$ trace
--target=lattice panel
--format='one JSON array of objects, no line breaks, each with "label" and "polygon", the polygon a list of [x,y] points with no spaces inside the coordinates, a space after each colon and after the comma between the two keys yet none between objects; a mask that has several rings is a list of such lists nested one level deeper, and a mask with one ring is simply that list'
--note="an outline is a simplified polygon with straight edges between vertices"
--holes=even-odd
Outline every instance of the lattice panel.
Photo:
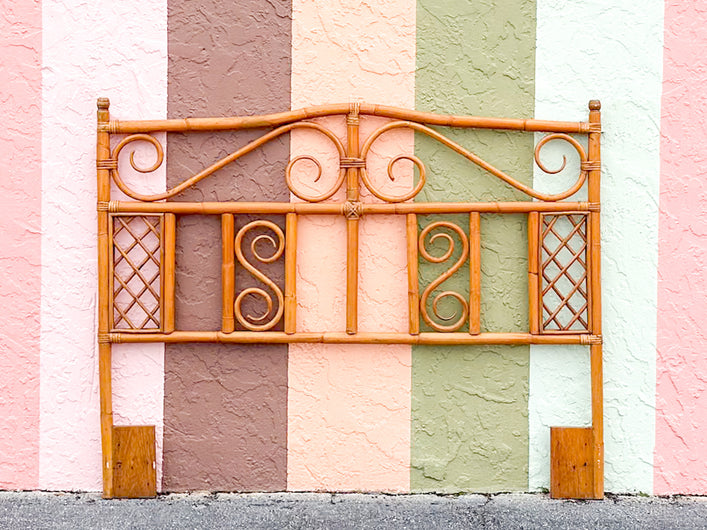
[{"label": "lattice panel", "polygon": [[542,215],[540,260],[542,321],[541,326],[543,332],[556,333],[589,332],[589,300],[587,239],[587,215],[582,213]]},{"label": "lattice panel", "polygon": [[161,290],[160,283],[161,271],[162,215],[133,216],[127,215],[112,215],[112,224],[113,260],[112,289],[113,329],[123,331],[158,331],[162,329],[160,312]]}]

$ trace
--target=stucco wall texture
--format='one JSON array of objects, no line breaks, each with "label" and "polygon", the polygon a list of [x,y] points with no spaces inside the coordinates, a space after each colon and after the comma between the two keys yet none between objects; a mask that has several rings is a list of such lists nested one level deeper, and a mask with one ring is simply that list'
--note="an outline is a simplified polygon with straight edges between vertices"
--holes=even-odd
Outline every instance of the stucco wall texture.
[{"label": "stucco wall texture", "polygon": [[[96,333],[96,260],[95,97],[110,95],[117,117],[166,117],[167,53],[165,0],[149,0],[133,3],[46,0],[42,2],[42,225],[40,395],[39,411],[40,419],[39,488],[43,489],[95,490],[101,488],[101,472]],[[116,348],[114,408],[117,422],[156,425],[161,442],[163,348]],[[151,176],[149,184],[157,189],[164,186],[164,171]]]},{"label": "stucco wall texture", "polygon": [[[287,345],[267,345],[172,344],[166,347],[165,384],[165,490],[282,490],[286,489],[287,457]],[[168,116],[260,114],[282,111],[290,105],[290,75],[291,7],[289,2],[272,3],[262,0],[228,3],[216,0],[207,2],[170,2],[168,18],[169,36]],[[221,225],[219,216],[179,216],[177,231],[176,326],[181,329],[221,329]],[[289,153],[287,142],[281,137],[181,194],[178,200],[213,200],[288,201],[289,194],[282,178]],[[169,135],[168,187],[173,187],[191,175],[262,134],[260,130],[228,134]],[[283,288],[284,264],[280,261],[264,271]],[[239,287],[254,283],[241,269],[236,279]],[[236,231],[248,222],[247,216],[236,216]],[[263,309],[257,306],[251,310],[258,315]]]},{"label": "stucco wall texture", "polygon": [[655,492],[660,494],[676,492],[704,493],[707,488],[707,434],[707,358],[704,354],[707,341],[703,322],[707,313],[707,172],[705,168],[704,139],[707,135],[707,92],[704,87],[707,76],[707,41],[704,28],[707,23],[707,7],[700,3],[670,1],[665,8],[665,43],[661,122],[660,216],[658,270],[658,334],[655,472]]},{"label": "stucco wall texture", "polygon": [[[604,357],[605,487],[610,491],[651,492],[655,420],[655,359],[658,235],[658,189],[660,173],[660,106],[662,59],[663,3],[658,0],[640,3],[603,1],[590,3],[538,0],[535,115],[555,119],[586,119],[588,100],[595,98],[602,101],[602,283]],[[549,425],[583,426],[589,423],[588,351],[584,348],[550,348],[532,345],[530,361],[530,488],[541,488],[549,485]],[[570,182],[576,172],[556,179],[535,170],[536,187],[548,189]],[[548,161],[559,161],[562,153],[547,151]],[[589,34],[592,38],[576,39],[578,34]]]},{"label": "stucco wall texture", "polygon": [[[412,489],[416,491],[480,491],[523,490],[527,488],[527,414],[528,346],[495,346],[461,347],[413,346],[413,402]],[[422,110],[458,114],[532,116],[534,89],[535,1],[496,1],[484,4],[453,0],[442,2],[418,0],[416,107]],[[482,331],[503,332],[528,330],[527,297],[527,240],[525,215],[481,215]],[[430,164],[428,183],[416,200],[450,202],[456,197],[476,201],[519,200],[521,194],[430,139],[419,134],[415,146],[416,155]],[[487,131],[451,131],[448,136],[523,182],[530,183],[533,135]],[[468,265],[442,285],[468,296]],[[433,265],[420,258],[421,284],[427,285],[450,265]],[[466,227],[467,216],[419,216],[420,229],[440,217],[449,218]],[[485,20],[485,32],[475,31],[479,20]],[[459,309],[450,305],[440,312],[448,314]]]},{"label": "stucco wall texture", "polygon": [[2,460],[0,467],[0,488],[32,489],[38,487],[39,415],[39,317],[41,265],[41,109],[41,7],[39,2],[23,2],[1,1],[0,6],[0,67],[0,115],[5,116],[6,124],[0,133],[0,229],[0,377],[0,453]]},{"label": "stucco wall texture", "polygon": [[[460,0],[214,1],[0,0],[0,111],[8,124],[0,133],[0,489],[97,490],[101,487],[96,330],[95,99],[108,95],[115,119],[264,113],[330,102],[362,101],[451,113],[586,121],[588,99],[603,100],[602,161],[606,489],[612,492],[707,493],[704,336],[707,215],[702,150],[707,79],[707,12],[699,0],[565,2],[558,0],[464,2]],[[549,427],[589,424],[588,353],[584,347],[462,348],[296,345],[115,345],[113,349],[115,424],[157,426],[158,487],[164,490],[489,491],[540,490],[549,484]],[[344,224],[342,218],[300,218],[297,275],[299,330],[344,329]],[[404,220],[366,217],[360,224],[360,329],[404,331],[407,325]],[[527,330],[525,218],[485,216],[482,220],[482,327],[494,331]],[[315,154],[323,163],[322,185],[332,181],[334,162],[332,147],[313,132],[279,138],[176,199],[297,200],[284,186],[284,164],[298,154]],[[194,329],[220,328],[220,231],[218,218],[183,216],[178,220],[177,324]],[[420,200],[515,199],[521,196],[430,141],[399,131],[377,142],[370,172],[382,176],[389,157],[413,152],[428,164],[428,185]],[[157,135],[167,146],[167,164],[149,176],[121,171],[141,190],[161,191],[260,134]],[[449,135],[502,169],[542,190],[557,189],[574,176],[574,166],[554,177],[532,167],[533,135],[448,131]],[[409,189],[414,176],[404,163],[392,189]],[[295,172],[299,183],[310,186],[312,167],[303,162]],[[440,272],[420,261],[422,285]],[[362,118],[362,138],[384,122]],[[343,138],[343,119],[321,121]],[[550,164],[565,153],[551,146],[544,152]],[[237,285],[256,285],[251,277],[238,273]],[[151,162],[154,153],[140,148],[137,159]],[[266,269],[282,282],[282,264]],[[462,279],[446,284],[464,290]]]},{"label": "stucco wall texture", "polygon": [[[289,350],[288,441],[288,488],[292,490],[357,490],[402,492],[409,491],[410,428],[410,347],[405,345],[292,345]],[[338,0],[334,1],[295,1],[293,5],[293,34],[292,109],[324,101],[363,101],[408,107],[414,104],[415,30],[415,4],[405,0],[381,1]],[[304,331],[345,330],[345,224],[341,217],[301,217],[298,226],[298,328]],[[404,218],[377,216],[360,222],[360,260],[359,329],[367,331],[402,331],[406,329],[407,280]],[[335,176],[331,145],[309,133],[292,135],[292,156],[315,152],[328,161],[329,177]],[[382,161],[398,154],[412,152],[412,134],[388,134],[376,144],[375,159]],[[361,138],[365,138],[381,121],[366,119],[361,121]],[[342,136],[345,122],[333,118],[323,122]],[[411,174],[397,182],[403,189],[411,184]],[[308,183],[305,172],[299,173],[302,184]]]}]

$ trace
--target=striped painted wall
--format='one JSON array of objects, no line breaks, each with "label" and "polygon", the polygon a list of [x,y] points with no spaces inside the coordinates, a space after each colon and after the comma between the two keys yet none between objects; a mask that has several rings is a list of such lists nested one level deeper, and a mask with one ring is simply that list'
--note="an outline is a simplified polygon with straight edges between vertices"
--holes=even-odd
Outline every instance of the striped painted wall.
[{"label": "striped painted wall", "polygon": [[[0,139],[0,489],[97,490],[101,485],[96,342],[95,98],[108,95],[117,119],[263,113],[329,102],[364,101],[439,112],[571,120],[586,120],[588,99],[601,98],[604,128],[602,154],[606,489],[615,492],[707,494],[707,376],[703,322],[707,313],[707,185],[702,153],[707,96],[707,12],[698,0],[565,2],[550,0],[468,2],[463,0],[308,0],[223,2],[0,0],[0,109],[7,122]],[[158,481],[163,491],[212,490],[267,491],[539,491],[549,486],[549,426],[590,424],[588,351],[582,347],[471,347],[331,345],[249,346],[177,345],[117,345],[113,351],[115,423],[157,425]],[[482,327],[490,331],[524,330],[527,325],[525,218],[490,216],[482,217]],[[403,331],[406,311],[404,225],[399,218],[364,219],[361,230],[360,329],[370,331]],[[344,221],[327,217],[301,220],[297,271],[300,329],[343,328]],[[206,329],[219,324],[219,228],[212,218],[194,216],[178,222],[177,325]],[[325,164],[333,155],[320,137],[300,131],[206,181],[178,198],[292,200],[281,177],[288,158],[315,152]],[[380,141],[373,165],[401,152],[414,153],[428,163],[430,178],[421,200],[447,200],[460,193],[472,200],[518,198],[515,192],[424,139],[402,131]],[[548,191],[563,184],[532,166],[533,136],[512,133],[451,131],[451,136],[526,183]],[[180,172],[196,170],[248,135],[174,135],[166,138],[169,165],[136,185],[156,192],[180,180]],[[429,263],[419,262],[423,280],[438,274]],[[398,187],[412,183],[412,170],[403,167]],[[364,136],[381,122],[371,118],[361,121]]]}]

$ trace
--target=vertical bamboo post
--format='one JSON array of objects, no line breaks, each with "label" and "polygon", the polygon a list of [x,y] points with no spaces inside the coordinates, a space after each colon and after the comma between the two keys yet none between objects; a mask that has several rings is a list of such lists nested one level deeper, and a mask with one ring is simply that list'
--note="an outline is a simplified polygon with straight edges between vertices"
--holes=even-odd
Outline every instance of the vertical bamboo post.
[{"label": "vertical bamboo post", "polygon": [[417,216],[415,213],[407,214],[406,222],[407,234],[407,254],[408,276],[408,296],[409,318],[409,333],[412,335],[419,335],[420,330],[419,313],[420,309],[419,294],[418,269],[418,239]]},{"label": "vertical bamboo post", "polygon": [[[602,343],[591,345],[590,361],[591,373],[593,454],[594,460],[594,498],[602,498],[604,494],[604,455],[603,426],[603,350]],[[602,331],[601,312],[601,293],[600,276],[601,254],[600,211],[593,211],[589,213],[590,224],[589,228],[590,248],[590,255],[589,259],[591,270],[590,277],[591,309],[590,307],[591,329],[593,334],[601,336]],[[601,127],[600,101],[593,100],[589,102],[589,122],[597,128],[589,133],[588,144],[588,160],[590,167],[588,174],[588,200],[592,203],[600,203],[600,182],[601,172],[600,165],[601,157],[600,153]]]},{"label": "vertical bamboo post", "polygon": [[[347,263],[346,286],[346,333],[351,334],[357,334],[358,257],[359,237],[359,216],[356,208],[350,208],[346,220],[347,232]],[[359,103],[352,103],[347,118],[347,158],[352,159],[358,159],[360,155],[359,144]],[[359,200],[359,169],[355,167],[348,167],[347,172],[346,198],[348,202],[357,204]]]},{"label": "vertical bamboo post", "polygon": [[481,327],[481,302],[481,233],[480,212],[471,212],[469,218],[469,293],[469,333],[473,335],[480,335]]},{"label": "vertical bamboo post", "polygon": [[286,215],[285,252],[285,294],[284,323],[284,330],[286,334],[294,334],[296,331],[296,312],[297,308],[296,289],[296,263],[297,241],[297,213],[289,213]]},{"label": "vertical bamboo post", "polygon": [[109,225],[109,215],[107,205],[110,200],[110,163],[105,162],[110,159],[110,135],[107,129],[110,118],[108,98],[98,98],[97,103],[97,147],[96,151],[97,171],[97,192],[98,210],[97,215],[98,255],[97,259],[98,273],[98,343],[100,410],[103,476],[103,497],[110,498],[114,497],[113,484],[113,451],[112,383],[111,364],[112,354],[111,345],[108,341],[108,336],[111,325],[109,283],[108,272],[112,258],[108,231]]},{"label": "vertical bamboo post", "polygon": [[163,273],[162,280],[162,312],[161,319],[163,331],[168,334],[173,332],[175,328],[175,259],[176,253],[175,249],[176,239],[176,216],[171,213],[165,213],[163,220],[163,240],[161,261]]},{"label": "vertical bamboo post", "polygon": [[234,247],[235,231],[234,214],[222,214],[221,218],[222,232],[222,330],[225,334],[235,331],[234,305],[235,297],[235,251]]},{"label": "vertical bamboo post", "polygon": [[529,330],[531,334],[539,334],[540,330],[540,321],[542,317],[540,309],[539,261],[540,235],[540,213],[531,211],[528,215],[528,282],[529,304]]}]

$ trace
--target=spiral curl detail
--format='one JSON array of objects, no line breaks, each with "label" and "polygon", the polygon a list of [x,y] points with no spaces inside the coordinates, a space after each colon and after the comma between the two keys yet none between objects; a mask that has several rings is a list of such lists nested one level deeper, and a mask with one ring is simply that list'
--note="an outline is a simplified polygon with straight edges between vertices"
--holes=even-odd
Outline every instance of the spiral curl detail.
[{"label": "spiral curl detail", "polygon": [[[452,291],[443,291],[435,295],[432,302],[432,312],[435,318],[444,322],[452,322],[448,324],[441,324],[433,320],[427,309],[428,301],[433,292],[445,281],[458,271],[466,260],[469,254],[469,242],[466,233],[456,224],[446,221],[439,221],[428,224],[421,232],[418,241],[420,255],[426,260],[433,263],[443,263],[451,258],[455,250],[455,240],[448,232],[438,232],[429,237],[429,246],[439,239],[447,241],[447,250],[440,256],[435,256],[430,253],[426,245],[427,236],[435,229],[447,228],[457,234],[461,241],[461,254],[451,267],[439,276],[424,289],[420,301],[420,310],[424,321],[435,331],[446,332],[454,332],[461,328],[468,319],[469,311],[468,301],[459,293]],[[461,307],[461,313],[458,317],[456,312],[450,315],[442,315],[439,311],[439,303],[446,297],[451,297],[457,300]]]},{"label": "spiral curl detail", "polygon": [[[255,287],[245,288],[236,298],[234,304],[234,315],[242,326],[251,331],[267,331],[276,325],[281,319],[284,309],[284,297],[281,289],[269,278],[248,261],[243,253],[242,245],[244,236],[250,231],[259,227],[264,227],[272,231],[277,236],[277,241],[271,235],[263,234],[256,236],[251,242],[250,249],[256,260],[265,264],[274,262],[282,256],[285,245],[285,237],[283,231],[274,223],[264,220],[257,220],[249,223],[239,230],[235,239],[235,253],[239,263],[253,276],[267,286],[277,296],[277,308],[273,316],[267,320],[273,311],[273,300],[271,295],[263,289]],[[249,295],[254,295],[263,299],[268,307],[261,316],[243,315],[241,306],[244,300]],[[269,243],[274,251],[272,255],[266,256],[258,252],[258,245],[260,241]]]},{"label": "spiral curl detail", "polygon": [[[361,150],[361,156],[364,160],[369,152],[373,143],[383,134],[394,129],[410,129],[423,134],[439,142],[514,188],[533,198],[549,202],[557,201],[570,197],[580,189],[586,180],[587,176],[587,171],[581,167],[587,162],[587,155],[583,146],[571,136],[563,133],[552,133],[542,138],[535,147],[534,156],[535,162],[542,171],[551,174],[557,174],[566,167],[566,157],[564,157],[562,166],[556,170],[550,170],[540,162],[539,154],[543,146],[551,140],[560,140],[568,142],[577,152],[580,158],[580,173],[576,182],[566,191],[555,194],[548,194],[542,193],[520,182],[494,166],[485,161],[472,152],[433,129],[420,123],[408,121],[393,121],[377,129],[366,140]],[[422,189],[425,183],[425,170],[423,162],[411,155],[399,155],[388,164],[388,176],[393,180],[391,165],[402,158],[413,161],[420,172],[419,182],[411,192],[401,196],[392,196],[384,194],[374,186],[365,169],[361,169],[361,177],[365,185],[372,194],[382,200],[393,203],[408,200],[416,196]]]},{"label": "spiral curl detail", "polygon": [[156,161],[152,166],[144,168],[137,165],[134,158],[135,152],[134,150],[130,152],[129,161],[131,166],[134,170],[144,174],[153,172],[161,166],[164,160],[164,151],[162,146],[156,138],[150,135],[141,133],[128,136],[119,142],[114,149],[111,158],[116,161],[116,166],[111,169],[113,179],[119,189],[128,196],[137,200],[145,200],[145,197],[150,197],[135,192],[124,183],[120,176],[117,166],[117,160],[122,150],[128,145],[134,142],[146,142],[153,146],[156,152]]},{"label": "spiral curl detail", "polygon": [[580,173],[575,183],[567,190],[561,193],[552,195],[539,194],[535,197],[545,201],[557,201],[569,197],[577,192],[583,185],[587,178],[588,173],[584,166],[587,160],[587,154],[583,147],[576,139],[569,135],[562,133],[553,133],[545,136],[536,144],[534,152],[534,160],[538,167],[544,172],[548,174],[557,174],[565,169],[567,162],[567,158],[564,154],[562,157],[562,163],[558,169],[549,169],[540,161],[540,152],[547,143],[554,140],[559,140],[567,142],[574,147],[580,158]]},{"label": "spiral curl detail", "polygon": [[[334,145],[340,158],[345,158],[345,149],[338,137],[330,130],[316,123],[304,121],[287,124],[273,130],[213,163],[213,164],[174,187],[162,193],[149,195],[141,194],[128,187],[121,178],[117,169],[112,169],[112,176],[119,189],[129,197],[139,201],[150,202],[168,199],[180,193],[229,164],[278,137],[294,129],[309,129],[317,131],[329,139]],[[116,146],[111,155],[112,159],[117,160],[123,148],[130,143],[137,141],[146,141],[153,145],[157,152],[157,162],[150,168],[138,168],[134,161],[134,151],[130,157],[131,166],[136,170],[143,173],[148,173],[156,170],[163,163],[164,155],[163,149],[159,142],[152,136],[145,134],[134,134],[125,138]],[[346,173],[345,169],[339,169],[339,174],[333,186],[328,190],[320,195],[310,196],[297,190],[292,181],[291,176],[292,165],[304,157],[297,157],[288,164],[286,171],[287,185],[291,192],[298,197],[309,202],[320,202],[332,196],[342,186]],[[310,160],[314,160],[320,170],[316,180],[321,176],[321,165],[312,157],[307,156]]]}]

